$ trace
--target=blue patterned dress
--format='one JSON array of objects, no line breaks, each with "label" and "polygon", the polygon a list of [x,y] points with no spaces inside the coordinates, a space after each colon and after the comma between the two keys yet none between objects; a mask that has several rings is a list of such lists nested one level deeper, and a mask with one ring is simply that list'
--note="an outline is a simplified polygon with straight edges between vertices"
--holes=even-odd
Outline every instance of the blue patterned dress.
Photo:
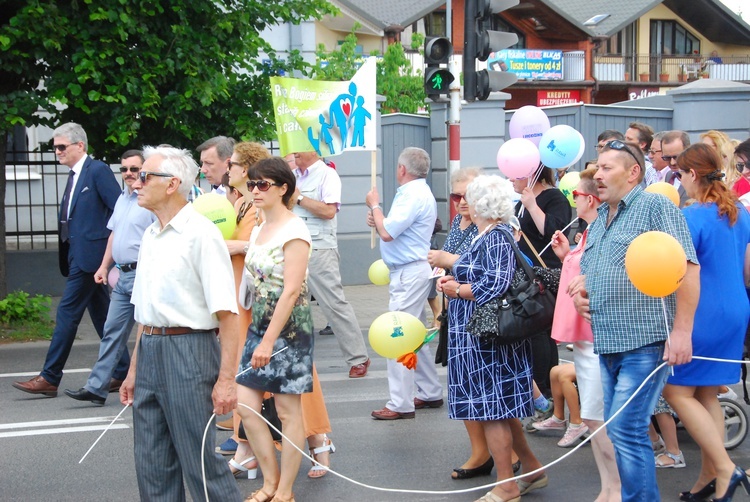
[{"label": "blue patterned dress", "polygon": [[527,417],[533,415],[531,350],[530,340],[525,340],[511,345],[502,345],[476,337],[465,331],[465,327],[477,304],[482,304],[503,294],[509,286],[515,269],[515,258],[509,239],[513,232],[508,225],[501,225],[480,236],[469,247],[468,251],[459,257],[453,268],[453,275],[459,283],[470,283],[475,300],[452,299],[449,304],[448,389],[449,415],[451,419],[485,421]]}]

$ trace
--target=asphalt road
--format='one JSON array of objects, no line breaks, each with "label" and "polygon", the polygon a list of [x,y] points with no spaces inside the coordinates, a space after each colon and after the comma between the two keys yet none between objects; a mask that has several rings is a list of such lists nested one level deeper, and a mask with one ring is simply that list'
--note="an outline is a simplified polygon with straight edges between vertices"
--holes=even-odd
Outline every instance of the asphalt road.
[{"label": "asphalt road", "polygon": [[[103,407],[93,407],[64,396],[63,388],[77,389],[84,384],[99,349],[87,318],[81,326],[82,339],[76,342],[57,398],[33,397],[11,388],[11,381],[30,378],[40,370],[48,343],[42,342],[0,346],[0,501],[138,501],[133,454],[132,415],[129,409],[80,465],[79,460],[109,422],[123,409],[114,393]],[[338,451],[332,457],[332,468],[353,482],[330,474],[314,481],[306,477],[309,463],[304,462],[295,485],[296,500],[303,502],[342,501],[473,501],[488,489],[480,489],[465,493],[448,493],[452,490],[468,490],[493,481],[493,476],[454,482],[450,477],[451,469],[460,465],[468,455],[469,446],[462,424],[449,420],[445,408],[417,411],[417,419],[386,422],[371,420],[370,411],[381,408],[387,399],[385,360],[372,353],[373,362],[367,378],[350,380],[335,339],[316,335],[315,358],[333,429],[332,438]],[[524,496],[524,501],[594,501],[599,489],[599,479],[589,446],[585,446],[548,469],[549,487]],[[688,465],[683,469],[660,469],[657,476],[663,500],[677,500],[679,491],[689,489],[698,473],[700,457],[696,446],[683,429],[677,433]],[[347,297],[355,305],[364,334],[372,319],[388,305],[382,287],[347,287]],[[555,446],[560,434],[537,433],[528,435],[531,447],[545,465],[571,451]],[[750,440],[729,453],[737,464],[750,468]],[[261,486],[262,479],[237,481],[246,497]],[[379,491],[362,485],[402,490],[424,490],[442,492],[432,494]],[[316,308],[315,317],[319,329],[324,324]],[[218,443],[224,440],[230,433],[218,432]],[[562,349],[560,358],[570,358],[570,353]],[[445,381],[445,368],[439,368],[440,377]]]}]

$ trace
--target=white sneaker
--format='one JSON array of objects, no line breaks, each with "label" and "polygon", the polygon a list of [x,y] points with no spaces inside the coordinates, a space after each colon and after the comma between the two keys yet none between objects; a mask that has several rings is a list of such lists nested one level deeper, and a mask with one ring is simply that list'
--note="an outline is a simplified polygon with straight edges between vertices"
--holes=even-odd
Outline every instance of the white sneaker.
[{"label": "white sneaker", "polygon": [[532,427],[537,430],[566,430],[566,420],[561,420],[553,415],[545,420],[533,423]]},{"label": "white sneaker", "polygon": [[557,444],[560,447],[566,448],[574,445],[583,435],[587,433],[589,429],[588,426],[582,423],[583,424],[575,425],[573,424],[569,425],[563,437]]},{"label": "white sneaker", "polygon": [[729,387],[727,387],[727,391],[723,393],[719,393],[717,397],[721,399],[721,398],[733,400],[737,400],[738,398],[737,394]]}]

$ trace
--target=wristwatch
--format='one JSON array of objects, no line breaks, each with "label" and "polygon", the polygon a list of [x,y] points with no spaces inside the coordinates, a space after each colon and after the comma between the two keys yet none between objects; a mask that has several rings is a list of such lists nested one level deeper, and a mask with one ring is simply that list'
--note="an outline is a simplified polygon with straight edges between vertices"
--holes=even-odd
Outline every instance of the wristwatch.
[{"label": "wristwatch", "polygon": [[302,200],[303,200],[304,196],[303,195],[299,195],[297,199],[297,205],[300,205]]}]

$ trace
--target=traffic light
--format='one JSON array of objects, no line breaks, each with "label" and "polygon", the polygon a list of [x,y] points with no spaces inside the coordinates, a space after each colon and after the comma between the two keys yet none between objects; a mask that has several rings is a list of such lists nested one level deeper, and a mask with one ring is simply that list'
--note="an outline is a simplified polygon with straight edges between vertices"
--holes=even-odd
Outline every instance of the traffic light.
[{"label": "traffic light", "polygon": [[441,67],[442,64],[447,64],[452,53],[452,45],[449,39],[445,37],[426,37],[424,47],[424,55],[426,66],[424,74],[424,89],[428,97],[434,100],[442,94],[449,94],[449,86],[453,82],[454,78],[450,71],[447,67]]},{"label": "traffic light", "polygon": [[486,61],[490,54],[518,43],[518,37],[515,33],[501,32],[488,30],[493,14],[506,10],[519,4],[519,0],[466,0],[465,5],[464,49],[463,60],[464,95],[465,101],[486,100],[491,92],[501,90],[517,81],[517,76],[510,72],[486,70],[476,71],[476,60]]}]

